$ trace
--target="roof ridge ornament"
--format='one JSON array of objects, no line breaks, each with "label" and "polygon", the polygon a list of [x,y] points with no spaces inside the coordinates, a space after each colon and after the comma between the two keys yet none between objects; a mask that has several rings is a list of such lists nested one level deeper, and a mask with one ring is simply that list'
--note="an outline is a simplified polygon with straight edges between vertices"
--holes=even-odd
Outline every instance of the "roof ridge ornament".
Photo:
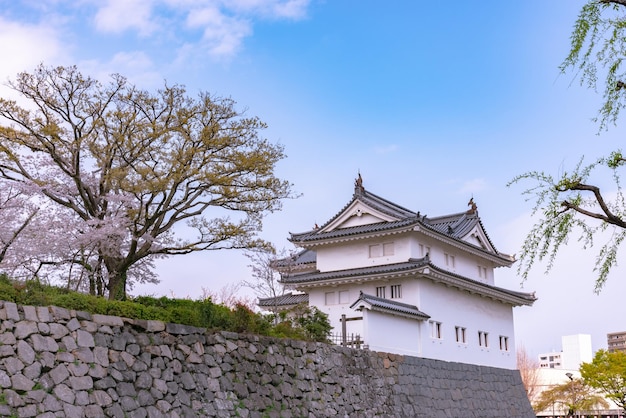
[{"label": "roof ridge ornament", "polygon": [[473,196],[472,196],[468,203],[468,206],[470,206],[470,208],[466,213],[471,215],[472,214],[476,214],[477,212],[477,206],[473,199]]},{"label": "roof ridge ornament", "polygon": [[359,170],[358,175],[358,176],[355,181],[355,194],[358,195],[362,195],[365,191],[363,184],[363,180]]}]

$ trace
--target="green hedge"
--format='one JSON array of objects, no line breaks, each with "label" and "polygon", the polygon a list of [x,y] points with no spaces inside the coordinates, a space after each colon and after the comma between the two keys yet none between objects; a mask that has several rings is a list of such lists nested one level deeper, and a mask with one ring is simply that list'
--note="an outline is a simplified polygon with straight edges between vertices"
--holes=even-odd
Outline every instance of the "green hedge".
[{"label": "green hedge", "polygon": [[[298,320],[294,325],[290,322],[273,323],[273,316],[257,314],[246,306],[239,304],[232,308],[219,304],[215,304],[210,300],[172,299],[165,297],[140,296],[124,301],[114,301],[99,297],[44,284],[36,280],[21,282],[12,280],[4,274],[0,274],[0,300],[10,301],[21,305],[42,306],[55,306],[98,314],[111,315],[135,319],[156,320],[205,328],[289,338],[322,341],[326,341],[330,327],[326,316],[318,311],[313,312],[308,321]],[[311,326],[327,331],[327,333],[311,332]]]}]

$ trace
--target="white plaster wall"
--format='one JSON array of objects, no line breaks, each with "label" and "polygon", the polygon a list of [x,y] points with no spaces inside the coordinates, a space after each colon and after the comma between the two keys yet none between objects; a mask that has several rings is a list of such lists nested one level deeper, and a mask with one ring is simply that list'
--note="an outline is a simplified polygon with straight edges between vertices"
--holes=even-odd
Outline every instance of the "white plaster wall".
[{"label": "white plaster wall", "polygon": [[[514,369],[516,367],[513,314],[511,306],[485,298],[452,289],[425,279],[418,279],[420,288],[418,305],[421,311],[431,316],[431,320],[442,323],[442,339],[431,338],[429,330],[423,333],[423,356],[429,358]],[[455,336],[455,326],[466,327],[466,343],[457,343]],[[480,347],[478,341],[478,331],[488,332],[489,347]],[[509,351],[500,351],[499,336],[508,337],[508,343]]]},{"label": "white plaster wall", "polygon": [[[389,236],[376,239],[361,240],[335,245],[328,245],[315,249],[317,253],[317,268],[322,272],[332,271],[404,262],[411,258],[420,258],[424,256],[427,248],[430,248],[430,260],[436,265],[446,270],[492,285],[494,284],[494,266],[492,262],[475,255],[465,253],[460,249],[451,245],[447,245],[423,235],[418,232],[408,234]],[[393,256],[369,257],[369,245],[394,242],[394,252]],[[445,263],[445,253],[455,257],[454,266]],[[478,270],[479,265],[487,268],[487,277],[480,277]]]},{"label": "white plaster wall", "polygon": [[374,311],[364,310],[364,322],[365,326],[364,333],[365,341],[371,351],[378,351],[421,357],[420,337],[422,332],[423,323],[415,319],[393,316]]},{"label": "white plaster wall", "polygon": [[[323,312],[327,314],[334,333],[341,333],[342,330],[341,317],[343,313],[348,318],[362,317],[362,313],[349,308],[350,305],[358,299],[359,293],[359,289],[354,287],[352,288],[345,286],[339,286],[337,287],[332,287],[314,288],[309,290],[309,305],[315,306]],[[346,321],[346,329],[348,334],[357,334],[363,337],[363,321]],[[335,292],[336,299],[337,303],[332,305],[326,305],[326,292]],[[348,291],[348,303],[339,303],[339,291]]]},{"label": "white plaster wall", "polygon": [[[440,267],[472,279],[478,281],[492,285],[495,283],[495,267],[493,262],[473,254],[465,253],[457,247],[445,244],[423,235],[419,232],[413,232],[410,242],[411,257],[416,258],[420,258],[424,256],[420,244],[425,248],[430,246],[430,258],[432,263]],[[455,267],[446,266],[445,261],[445,253],[455,256]],[[480,277],[478,269],[479,265],[487,268],[487,277]]]},{"label": "white plaster wall", "polygon": [[[388,264],[403,262],[407,261],[411,257],[409,241],[409,237],[392,236],[379,239],[358,240],[338,245],[329,245],[322,247],[316,248],[317,254],[317,267],[319,271],[324,272]],[[369,257],[369,246],[375,244],[389,243],[394,242],[394,254],[390,256],[373,257]]]},{"label": "white plaster wall", "polygon": [[[394,281],[381,281],[364,283],[359,285],[316,288],[310,290],[310,303],[328,314],[334,333],[341,333],[341,315],[345,313],[348,318],[370,315],[367,321],[350,321],[346,323],[348,334],[360,334],[370,349],[395,353],[417,355],[429,358],[513,369],[516,368],[513,313],[511,306],[434,283],[430,280],[412,278]],[[432,320],[442,323],[442,339],[430,338],[430,323],[411,319],[371,312],[362,313],[348,308],[357,299],[360,291],[375,296],[377,286],[386,286],[387,298],[390,298],[390,286],[394,284],[402,284],[402,297],[396,301],[417,306],[423,312],[430,316]],[[349,303],[325,304],[326,292],[335,292],[338,301],[338,291],[349,291]],[[466,327],[466,343],[456,343],[455,326]],[[478,343],[478,331],[488,332],[489,347],[481,347]],[[508,337],[508,351],[500,351],[499,336]]]}]

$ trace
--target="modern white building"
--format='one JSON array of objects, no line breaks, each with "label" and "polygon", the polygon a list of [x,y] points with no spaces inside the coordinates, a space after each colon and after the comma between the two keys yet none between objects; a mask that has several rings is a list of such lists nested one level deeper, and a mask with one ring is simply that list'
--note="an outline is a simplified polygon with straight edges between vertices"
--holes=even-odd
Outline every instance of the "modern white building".
[{"label": "modern white building", "polygon": [[[531,402],[537,401],[543,391],[548,390],[556,386],[565,384],[581,378],[580,367],[582,363],[588,363],[593,361],[593,353],[591,336],[587,334],[576,334],[562,337],[562,350],[539,354],[539,366],[537,370],[535,394]],[[608,417],[622,417],[620,409],[611,399],[605,399],[608,405],[606,408],[598,406],[590,411],[588,415],[601,418]],[[537,411],[537,417],[548,418],[565,417],[567,412],[562,405],[556,403],[544,411]],[[576,411],[582,416],[582,411]]]},{"label": "modern white building", "polygon": [[291,234],[289,240],[303,250],[296,256],[276,262],[283,284],[308,295],[309,304],[327,313],[336,333],[358,334],[363,342],[372,350],[444,360],[514,369],[516,365],[513,313],[514,306],[531,306],[536,299],[534,295],[494,286],[494,276],[496,268],[512,266],[514,258],[497,250],[487,234],[473,200],[468,204],[469,210],[449,215],[430,217],[400,206],[366,190],[359,174],[352,198],[333,218],[310,231]]},{"label": "modern white building", "polygon": [[585,334],[575,334],[577,335],[562,336],[562,350],[539,354],[539,364],[540,368],[560,369],[574,371],[579,369],[580,365],[584,362],[591,362],[593,358],[591,335]]}]

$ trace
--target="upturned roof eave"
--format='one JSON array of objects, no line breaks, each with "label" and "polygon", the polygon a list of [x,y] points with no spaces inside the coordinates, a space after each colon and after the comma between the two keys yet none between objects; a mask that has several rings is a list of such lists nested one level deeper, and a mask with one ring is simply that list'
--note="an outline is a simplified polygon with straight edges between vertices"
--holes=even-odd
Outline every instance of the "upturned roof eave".
[{"label": "upturned roof eave", "polygon": [[[307,249],[313,248],[322,245],[333,244],[356,240],[367,239],[374,237],[381,236],[394,235],[399,233],[411,231],[417,221],[408,219],[404,222],[398,221],[400,225],[396,225],[385,227],[385,222],[374,224],[362,225],[334,231],[340,231],[345,234],[334,236],[332,232],[318,233],[314,231],[297,236],[292,235],[288,240],[294,244]],[[369,231],[351,233],[350,229],[361,229],[365,226],[371,226],[381,226],[380,229]],[[303,238],[298,239],[299,236]]]},{"label": "upturned roof eave", "polygon": [[[488,251],[480,247],[462,240],[452,237],[446,235],[424,223],[420,222],[420,225],[426,227],[420,231],[433,238],[435,238],[457,247],[467,250],[475,255],[479,255],[483,257],[487,258],[496,263],[501,267],[510,267],[516,260],[510,255],[498,252],[494,253]],[[495,247],[491,247],[495,250]]]},{"label": "upturned roof eave", "polygon": [[351,269],[345,270],[336,277],[326,278],[315,280],[314,276],[327,273],[311,273],[312,278],[305,281],[292,281],[281,279],[282,283],[293,286],[298,289],[306,289],[329,286],[336,286],[340,285],[415,276],[415,274],[419,274],[428,279],[472,293],[516,306],[531,306],[537,298],[532,294],[513,291],[473,280],[439,268],[430,263],[396,271],[391,270],[378,272],[374,271],[368,274],[358,274],[359,269]]},{"label": "upturned roof eave", "polygon": [[417,306],[388,299],[376,297],[372,295],[368,295],[361,292],[358,299],[350,305],[350,308],[360,311],[363,309],[367,309],[373,311],[420,320],[426,320],[430,318],[430,316],[419,310]]}]

